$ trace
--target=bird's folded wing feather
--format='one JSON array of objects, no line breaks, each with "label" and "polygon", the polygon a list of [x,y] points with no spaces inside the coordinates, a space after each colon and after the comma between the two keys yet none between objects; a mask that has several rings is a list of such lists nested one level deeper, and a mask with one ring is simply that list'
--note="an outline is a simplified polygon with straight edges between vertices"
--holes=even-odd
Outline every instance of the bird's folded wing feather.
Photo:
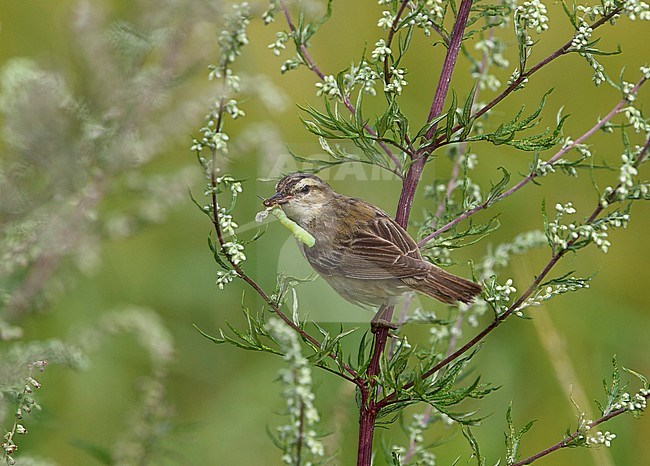
[{"label": "bird's folded wing feather", "polygon": [[417,246],[413,240],[401,227],[388,217],[376,217],[361,228],[348,240],[341,244],[337,254],[330,258],[336,261],[334,270],[330,269],[330,273],[351,278],[372,280],[410,277],[425,274],[432,266],[422,259]]}]

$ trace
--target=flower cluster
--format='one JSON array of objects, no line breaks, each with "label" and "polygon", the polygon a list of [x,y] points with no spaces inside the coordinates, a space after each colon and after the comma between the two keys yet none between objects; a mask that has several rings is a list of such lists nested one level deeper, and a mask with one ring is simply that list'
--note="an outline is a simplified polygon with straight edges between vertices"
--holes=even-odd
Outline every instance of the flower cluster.
[{"label": "flower cluster", "polygon": [[638,175],[638,171],[634,164],[634,159],[626,154],[621,155],[622,162],[619,178],[620,185],[617,191],[617,195],[619,199],[623,199],[628,196],[629,190],[634,184],[634,177]]},{"label": "flower cluster", "polygon": [[444,340],[448,339],[450,335],[450,331],[448,326],[438,325],[433,325],[429,330],[431,335],[430,340],[433,345],[435,345]]},{"label": "flower cluster", "polygon": [[302,60],[298,57],[294,58],[292,58],[287,60],[282,64],[280,69],[282,74],[287,73],[285,72],[291,71],[298,68],[302,62]]},{"label": "flower cluster", "polygon": [[495,311],[498,314],[507,310],[512,297],[518,290],[513,285],[513,280],[508,278],[504,285],[499,285],[496,280],[496,276],[492,276],[490,280],[484,282],[485,287],[484,288],[487,295],[486,301]]},{"label": "flower cluster", "polygon": [[630,20],[634,20],[638,19],[644,21],[650,20],[650,5],[642,0],[627,0],[623,2],[623,13],[627,15]]},{"label": "flower cluster", "polygon": [[409,439],[409,448],[407,449],[401,446],[397,445],[392,446],[391,451],[395,454],[399,456],[401,460],[406,462],[399,464],[414,464],[426,466],[436,466],[436,457],[432,452],[428,451],[424,444],[424,433],[434,420],[430,414],[429,409],[424,413],[414,414],[411,422],[406,425],[405,429]]},{"label": "flower cluster", "polygon": [[578,5],[577,10],[584,13],[584,17],[588,17],[592,21],[599,17],[607,15],[614,11],[617,7],[616,3],[612,0],[605,0],[595,5]]},{"label": "flower cluster", "polygon": [[375,85],[376,81],[381,76],[364,61],[362,61],[357,65],[352,64],[347,72],[343,75],[343,83],[345,94],[349,95],[352,91],[357,83],[362,85],[362,91],[367,94],[376,95]]},{"label": "flower cluster", "polygon": [[632,396],[626,392],[622,394],[618,401],[612,404],[610,411],[624,408],[628,411],[638,413],[645,410],[647,406],[647,399],[650,394],[650,389],[644,388]]},{"label": "flower cluster", "polygon": [[[522,65],[530,53],[530,49],[535,43],[528,30],[534,30],[539,34],[548,29],[548,23],[549,19],[546,15],[547,11],[546,6],[539,0],[531,0],[525,2],[517,7],[514,12],[514,26],[515,32],[519,46],[519,60]],[[509,85],[519,79],[521,72],[517,67],[511,75],[508,81]],[[526,78],[517,89],[522,88],[527,81]]]},{"label": "flower cluster", "polygon": [[621,90],[626,101],[630,103],[632,103],[636,98],[635,85],[632,83],[628,83],[630,82],[623,81],[621,86]]},{"label": "flower cluster", "polygon": [[286,49],[286,43],[290,37],[286,31],[280,31],[276,33],[276,41],[268,45],[268,48],[272,50],[274,55],[279,56],[281,53],[281,51]]},{"label": "flower cluster", "polygon": [[581,54],[587,61],[594,71],[594,76],[593,74],[592,80],[596,86],[598,86],[607,80],[606,78],[603,65],[598,62],[591,53],[587,53],[581,52]]},{"label": "flower cluster", "polygon": [[[230,208],[226,208],[219,205],[214,210],[212,204],[209,204],[203,208],[212,216],[216,209],[216,220],[218,223],[223,237],[227,235],[229,240],[221,245],[221,253],[227,257],[229,262],[235,265],[239,265],[247,259],[244,253],[244,245],[238,241],[235,230],[239,226],[233,219],[231,208],[235,205],[239,194],[242,192],[242,183],[229,175],[224,175],[214,178],[214,184],[209,185],[205,192],[206,196],[210,196],[214,193],[218,194],[226,191],[230,192],[231,200]],[[237,274],[234,270],[228,270],[224,272],[218,272],[217,285],[222,290],[226,284],[230,283]]]},{"label": "flower cluster", "polygon": [[650,123],[647,119],[643,118],[641,111],[634,107],[630,105],[630,106],[623,108],[622,111],[628,120],[628,123],[632,126],[636,133],[644,132],[645,133],[650,133]]},{"label": "flower cluster", "polygon": [[382,61],[387,57],[391,55],[392,53],[391,49],[387,45],[385,39],[379,39],[375,44],[375,49],[371,53],[371,57],[373,62],[377,62]]},{"label": "flower cluster", "polygon": [[[453,181],[450,186],[444,183],[439,183],[434,186],[430,185],[425,185],[424,196],[438,200],[443,199],[449,210],[459,204],[456,198],[447,195],[447,191],[452,192],[462,192],[462,206],[463,210],[468,210],[480,204],[483,200],[483,196],[480,185],[474,183],[470,177],[466,176],[462,179]],[[471,154],[467,155],[459,154],[462,159],[460,163],[466,166],[469,171],[476,166],[478,159]]]},{"label": "flower cluster", "polygon": [[407,81],[404,79],[405,71],[406,70],[398,68],[392,67],[391,66],[389,74],[390,78],[388,83],[384,87],[384,91],[388,94],[393,93],[397,95],[400,95],[403,89],[403,87],[407,85]]},{"label": "flower cluster", "polygon": [[193,139],[191,149],[189,150],[200,153],[205,147],[212,151],[226,154],[228,151],[227,143],[229,139],[228,135],[216,129],[214,120],[210,119],[207,123],[208,124],[199,130],[202,135],[201,140]]},{"label": "flower cluster", "polygon": [[235,61],[236,57],[240,55],[242,47],[248,44],[248,38],[245,30],[250,22],[250,7],[246,1],[238,5],[233,5],[233,13],[225,15],[225,25],[218,38],[218,43],[221,50],[220,69],[225,70],[229,65]]},{"label": "flower cluster", "polygon": [[572,161],[562,158],[557,158],[553,157],[550,161],[536,160],[536,164],[532,168],[532,175],[536,177],[542,177],[548,174],[556,172],[556,168],[559,168],[567,174],[576,177],[578,176],[576,165],[583,160],[592,156],[590,148],[587,144],[577,143],[569,137],[566,137],[562,146],[561,153],[565,153],[574,148],[580,155],[580,158],[576,161]]},{"label": "flower cluster", "polygon": [[485,72],[492,65],[502,68],[507,68],[510,64],[509,60],[503,55],[506,49],[506,45],[501,39],[494,37],[488,37],[478,41],[473,48],[482,53],[483,59],[472,64],[471,74],[472,78],[477,79],[479,83],[479,88],[483,90],[487,89],[493,91],[498,90],[501,86],[500,80],[492,74]]},{"label": "flower cluster", "polygon": [[579,152],[582,158],[588,158],[592,156],[591,152],[588,145],[583,143],[577,143],[570,138],[571,137],[566,137],[563,143],[562,148],[563,150],[568,148],[573,149]]},{"label": "flower cluster", "polygon": [[587,436],[586,441],[588,446],[595,446],[604,445],[607,447],[611,447],[611,441],[616,438],[616,434],[611,433],[609,430],[604,433],[599,431],[592,436]]},{"label": "flower cluster", "polygon": [[314,395],[311,390],[312,381],[310,363],[302,354],[300,344],[296,333],[279,319],[273,318],[266,323],[267,329],[272,337],[277,343],[289,367],[280,369],[279,378],[283,386],[283,397],[286,401],[289,420],[288,424],[278,427],[278,442],[284,450],[283,463],[288,465],[299,464],[312,465],[309,461],[303,462],[302,456],[306,452],[314,458],[320,458],[324,456],[324,446],[319,440],[314,427],[320,420],[320,416],[314,405]]},{"label": "flower cluster", "polygon": [[613,212],[603,218],[587,224],[580,225],[575,223],[571,223],[567,225],[560,223],[561,218],[566,214],[573,214],[577,212],[570,202],[564,205],[560,204],[555,205],[556,211],[556,220],[548,223],[548,238],[554,250],[565,249],[581,241],[580,246],[584,246],[586,242],[593,242],[601,251],[606,253],[611,245],[610,241],[607,239],[608,235],[607,230],[611,227],[626,227],[629,221],[629,215],[617,212]]},{"label": "flower cluster", "polygon": [[9,465],[13,465],[17,463],[12,456],[18,449],[18,445],[14,442],[15,435],[25,435],[29,432],[21,422],[25,414],[31,412],[35,409],[40,410],[41,408],[31,396],[34,389],[42,388],[40,383],[33,377],[34,369],[43,372],[47,364],[46,360],[38,360],[28,365],[29,372],[25,380],[25,384],[23,390],[17,394],[17,398],[18,406],[15,412],[15,420],[11,429],[4,434],[3,440],[0,446],[2,450],[2,459]]},{"label": "flower cluster", "polygon": [[330,98],[338,97],[339,99],[341,96],[341,92],[338,85],[336,78],[332,75],[326,75],[321,82],[316,83],[317,91],[317,96],[325,95]]},{"label": "flower cluster", "polygon": [[546,286],[541,289],[539,289],[531,296],[524,301],[515,311],[516,314],[531,306],[540,306],[545,301],[549,300],[558,295],[579,290],[585,288],[589,288],[588,280],[572,277],[563,279],[561,282]]},{"label": "flower cluster", "polygon": [[[238,106],[238,102],[227,97],[227,93],[234,93],[240,90],[240,77],[234,74],[230,66],[241,53],[241,48],[248,43],[246,29],[249,23],[250,9],[246,2],[239,5],[233,5],[233,13],[225,15],[225,26],[217,38],[221,53],[218,65],[209,65],[208,80],[221,79],[223,86],[205,118],[205,125],[199,130],[202,138],[192,140],[191,150],[200,154],[204,148],[211,150],[213,157],[216,153],[227,154],[229,136],[222,131],[223,114],[228,114],[233,120],[245,114]],[[213,162],[201,160],[207,172],[211,174]]]},{"label": "flower cluster", "polygon": [[409,20],[409,26],[415,26],[423,30],[425,36],[429,37],[431,33],[430,29],[434,24],[429,15],[421,12],[418,12],[413,18]]},{"label": "flower cluster", "polygon": [[219,207],[218,212],[218,218],[220,226],[224,234],[231,236],[235,236],[235,229],[239,225],[233,221],[232,215],[228,214],[226,209],[222,207]]},{"label": "flower cluster", "polygon": [[[607,80],[604,71],[604,67],[597,61],[592,53],[585,51],[589,46],[598,42],[591,39],[593,30],[587,22],[587,19],[593,21],[597,18],[611,15],[615,10],[619,10],[620,14],[616,14],[612,16],[610,21],[614,22],[622,14],[626,15],[631,20],[650,20],[650,5],[642,0],[626,0],[619,2],[611,0],[605,0],[596,5],[577,5],[576,10],[582,14],[575,18],[574,22],[577,23],[577,29],[571,43],[572,49],[578,52],[581,56],[585,58],[594,71],[592,79],[596,86]],[[630,101],[634,100],[634,94],[626,93],[624,85],[624,94]]]},{"label": "flower cluster", "polygon": [[[527,29],[534,29],[538,34],[548,29],[548,24],[549,18],[546,16],[547,12],[546,6],[539,0],[531,0],[523,3],[523,5],[519,5],[515,11],[515,23],[521,27]],[[528,37],[529,41],[525,42],[527,46],[532,45],[532,39]]]},{"label": "flower cluster", "polygon": [[650,188],[650,184],[646,182],[635,184],[635,178],[638,174],[637,164],[637,160],[641,153],[642,148],[637,146],[632,150],[628,151],[621,156],[622,163],[619,172],[619,183],[616,188],[610,187],[605,188],[601,197],[600,202],[602,207],[606,207],[612,202],[616,200],[621,201],[627,199],[647,199]]},{"label": "flower cluster", "polygon": [[244,247],[243,245],[234,241],[230,241],[223,244],[222,248],[233,264],[237,265],[246,260],[245,254],[243,253]]},{"label": "flower cluster", "polygon": [[505,268],[508,265],[513,254],[522,254],[533,248],[539,248],[546,244],[546,238],[543,232],[534,229],[533,231],[525,232],[518,235],[510,242],[500,244],[494,249],[490,246],[486,255],[482,262],[477,268],[478,277],[485,279],[496,274],[497,269]]},{"label": "flower cluster", "polygon": [[383,11],[382,12],[382,17],[379,19],[377,24],[379,28],[386,29],[390,29],[395,21],[395,16],[389,11],[385,10]]},{"label": "flower cluster", "polygon": [[216,284],[219,289],[224,289],[225,286],[234,280],[234,278],[238,276],[237,272],[234,270],[230,270],[226,271],[217,271],[217,277]]},{"label": "flower cluster", "polygon": [[[444,18],[445,9],[442,4],[442,0],[428,0],[425,2],[409,2],[408,8],[412,11],[404,17],[400,23],[395,24],[397,7],[395,3],[392,4],[393,12],[386,10],[382,11],[382,16],[377,23],[378,27],[385,29],[390,29],[394,27],[403,28],[411,28],[416,27],[423,30],[425,36],[429,37],[431,33],[431,28],[436,24],[441,23]],[[381,2],[380,0],[379,4],[389,4],[392,2]]]},{"label": "flower cluster", "polygon": [[555,169],[554,164],[549,162],[538,159],[533,171],[534,176],[538,177],[542,177],[548,175],[546,174],[555,173]]},{"label": "flower cluster", "polygon": [[573,38],[571,43],[571,47],[576,50],[580,50],[588,46],[591,41],[591,37],[593,30],[586,21],[582,20]]}]

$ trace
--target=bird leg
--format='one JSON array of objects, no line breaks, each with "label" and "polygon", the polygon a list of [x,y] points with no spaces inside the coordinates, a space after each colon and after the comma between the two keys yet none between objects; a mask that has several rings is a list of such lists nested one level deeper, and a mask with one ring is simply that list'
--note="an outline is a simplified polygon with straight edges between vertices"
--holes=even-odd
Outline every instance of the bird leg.
[{"label": "bird leg", "polygon": [[391,322],[393,306],[381,305],[377,312],[371,321],[371,330],[373,334],[376,334],[380,328],[398,329],[400,326]]}]

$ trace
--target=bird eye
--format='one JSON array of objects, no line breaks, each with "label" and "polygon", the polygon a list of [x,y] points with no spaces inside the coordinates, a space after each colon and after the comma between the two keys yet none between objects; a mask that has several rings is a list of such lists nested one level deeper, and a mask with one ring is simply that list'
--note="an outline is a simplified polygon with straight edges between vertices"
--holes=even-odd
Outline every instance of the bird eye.
[{"label": "bird eye", "polygon": [[306,194],[307,193],[310,191],[310,186],[308,185],[306,186],[305,186],[299,191]]}]

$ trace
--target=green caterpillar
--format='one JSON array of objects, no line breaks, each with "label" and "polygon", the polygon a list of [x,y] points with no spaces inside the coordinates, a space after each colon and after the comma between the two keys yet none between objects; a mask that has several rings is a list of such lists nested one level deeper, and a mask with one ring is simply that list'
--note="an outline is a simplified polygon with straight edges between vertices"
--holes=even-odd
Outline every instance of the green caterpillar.
[{"label": "green caterpillar", "polygon": [[[315,238],[308,232],[286,216],[285,212],[281,208],[275,207],[269,210],[270,211],[279,221],[284,227],[291,231],[295,238],[307,246],[310,247],[314,246],[315,242]],[[258,213],[255,218],[258,223],[264,220],[268,214],[268,209]]]}]

